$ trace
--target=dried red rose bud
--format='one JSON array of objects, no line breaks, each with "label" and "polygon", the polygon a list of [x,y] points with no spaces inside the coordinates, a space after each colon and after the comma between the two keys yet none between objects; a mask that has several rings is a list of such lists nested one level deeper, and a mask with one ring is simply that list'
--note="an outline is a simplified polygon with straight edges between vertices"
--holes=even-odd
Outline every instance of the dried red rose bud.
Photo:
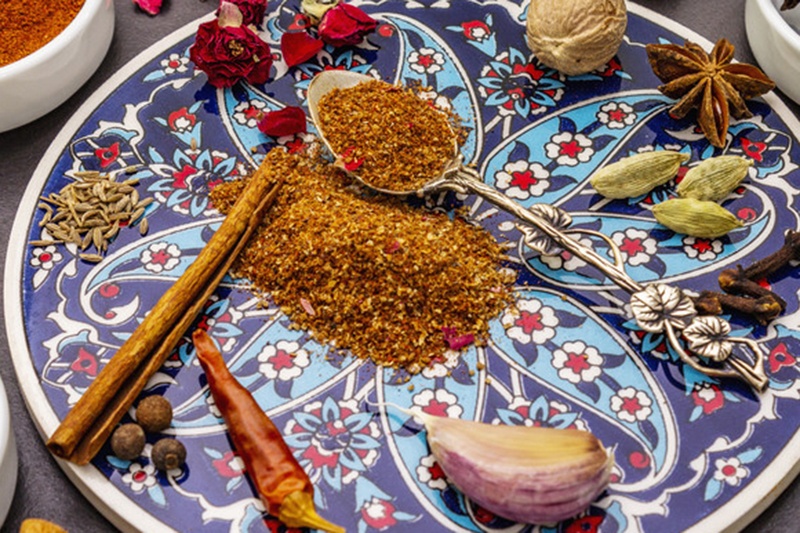
[{"label": "dried red rose bud", "polygon": [[269,78],[272,62],[272,58],[269,45],[247,26],[241,24],[242,18],[238,7],[228,2],[223,2],[219,18],[202,24],[198,27],[195,42],[190,48],[189,54],[196,67],[207,75],[209,83],[216,87],[229,87],[243,79],[254,84],[264,84]]},{"label": "dried red rose bud", "polygon": [[283,109],[266,113],[258,123],[258,129],[262,132],[273,137],[279,137],[304,133],[307,131],[306,115],[302,108],[294,106],[288,106]]},{"label": "dried red rose bud", "polygon": [[163,0],[133,0],[134,4],[147,13],[151,15],[155,15],[159,14],[162,6]]},{"label": "dried red rose bud", "polygon": [[281,49],[284,60],[289,67],[295,66],[308,60],[315,56],[324,46],[324,42],[320,39],[315,38],[304,31],[298,32],[284,33],[281,38]]},{"label": "dried red rose bud", "polygon": [[318,33],[321,39],[326,43],[336,47],[341,47],[351,45],[356,45],[362,42],[365,36],[374,30],[377,26],[377,21],[362,10],[349,4],[341,3],[327,11],[323,17],[318,27]]},{"label": "dried red rose bud", "polygon": [[220,9],[222,8],[222,4],[228,2],[237,6],[242,14],[242,23],[245,25],[261,26],[265,15],[267,4],[267,0],[221,0],[220,5]]}]

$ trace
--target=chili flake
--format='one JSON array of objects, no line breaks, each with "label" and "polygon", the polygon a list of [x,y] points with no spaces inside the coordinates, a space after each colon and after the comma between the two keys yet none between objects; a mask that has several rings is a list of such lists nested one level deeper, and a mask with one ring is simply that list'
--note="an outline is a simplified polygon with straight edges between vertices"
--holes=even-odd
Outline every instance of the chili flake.
[{"label": "chili flake", "polygon": [[[267,293],[298,326],[310,330],[315,338],[385,366],[403,367],[412,372],[419,371],[446,351],[454,330],[460,338],[474,338],[478,344],[486,341],[489,321],[511,302],[511,275],[501,267],[503,249],[487,231],[458,216],[413,207],[404,202],[382,196],[366,195],[351,185],[344,173],[306,153],[293,155],[277,148],[268,153],[268,164],[274,175],[286,178],[273,210],[243,251],[233,271],[253,283],[254,290]],[[238,181],[219,185],[210,193],[215,206],[224,213],[233,204],[242,186]]]},{"label": "chili flake", "polygon": [[414,88],[402,88],[382,81],[374,80],[343,89],[334,89],[324,95],[319,101],[319,118],[324,136],[336,153],[342,155],[346,152],[362,161],[358,169],[358,177],[368,184],[382,189],[396,191],[413,191],[440,175],[449,161],[453,158],[458,138],[449,116],[416,95]]}]

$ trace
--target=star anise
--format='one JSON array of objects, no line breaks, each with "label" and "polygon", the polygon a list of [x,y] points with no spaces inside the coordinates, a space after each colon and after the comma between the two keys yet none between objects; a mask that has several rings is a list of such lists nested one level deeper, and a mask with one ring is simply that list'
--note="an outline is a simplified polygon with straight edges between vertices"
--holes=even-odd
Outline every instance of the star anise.
[{"label": "star anise", "polygon": [[798,5],[799,3],[800,5],[800,0],[784,0],[784,2],[780,9],[782,11],[792,9]]},{"label": "star anise", "polygon": [[745,104],[745,100],[761,95],[773,89],[776,85],[758,68],[750,64],[733,63],[734,46],[725,38],[718,41],[709,55],[698,45],[687,40],[683,46],[671,44],[647,44],[646,49],[649,62],[655,74],[664,84],[657,88],[666,96],[680,100],[671,108],[670,114],[677,119],[685,117],[691,110],[696,109],[698,125],[711,144],[721,148],[725,145],[730,115],[738,119],[751,117],[752,114]]}]

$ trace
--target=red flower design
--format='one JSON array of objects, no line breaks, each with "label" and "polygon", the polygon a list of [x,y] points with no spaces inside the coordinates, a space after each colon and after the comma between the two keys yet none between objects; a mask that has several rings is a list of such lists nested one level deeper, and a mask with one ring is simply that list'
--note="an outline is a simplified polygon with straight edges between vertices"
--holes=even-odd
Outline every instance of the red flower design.
[{"label": "red flower design", "polygon": [[249,25],[260,26],[263,20],[266,10],[267,4],[267,0],[223,0],[219,3],[230,2],[238,7],[242,15],[242,23],[245,25]]},{"label": "red flower design", "polygon": [[491,34],[491,30],[485,22],[477,20],[462,23],[461,25],[465,38],[470,40],[483,41]]},{"label": "red flower design", "polygon": [[189,131],[193,129],[197,120],[196,115],[189,112],[187,107],[185,106],[168,114],[167,122],[171,130],[176,131]]},{"label": "red flower design", "polygon": [[763,153],[767,148],[767,144],[763,142],[755,142],[745,138],[741,138],[741,144],[742,148],[745,154],[756,161],[761,162],[763,161]]},{"label": "red flower design", "polygon": [[213,460],[212,463],[216,471],[222,476],[228,478],[234,478],[243,475],[244,470],[234,463],[237,456],[233,451],[227,451],[223,457]]},{"label": "red flower design", "polygon": [[302,108],[294,106],[288,106],[280,110],[272,111],[264,114],[263,118],[258,123],[258,129],[262,132],[273,137],[278,137],[298,134],[307,132],[306,115]]},{"label": "red flower design", "polygon": [[388,501],[373,497],[371,501],[365,503],[360,510],[363,519],[366,524],[371,527],[380,530],[396,525],[397,521],[394,517],[395,507]]},{"label": "red flower design", "polygon": [[359,44],[367,34],[375,30],[377,26],[377,21],[357,7],[345,3],[341,3],[327,11],[323,17],[318,27],[318,34],[324,42],[335,47],[340,47]]},{"label": "red flower design", "polygon": [[703,413],[706,414],[710,414],[724,406],[724,395],[716,384],[694,389],[691,395],[696,406],[702,407]]},{"label": "red flower design", "polygon": [[304,62],[315,56],[324,47],[324,42],[320,39],[315,38],[305,32],[294,32],[290,33],[284,33],[281,38],[281,49],[284,60],[289,67],[295,66]]},{"label": "red flower design", "polygon": [[770,352],[768,360],[769,364],[769,369],[771,373],[775,373],[785,366],[794,366],[796,362],[796,358],[791,354],[789,352],[788,348],[785,343],[781,342],[773,348]]},{"label": "red flower design", "polygon": [[598,529],[603,520],[603,516],[583,516],[585,517],[578,518],[569,523],[564,530],[565,533],[595,533]]},{"label": "red flower design", "polygon": [[[195,42],[190,48],[189,54],[196,67],[207,74],[209,83],[216,87],[230,87],[242,79],[255,84],[265,83],[269,77],[272,64],[272,58],[269,45],[247,26],[241,24],[241,16],[231,18],[224,16],[228,2],[223,2],[220,18],[202,24],[198,27]],[[234,5],[228,10],[239,10]]]},{"label": "red flower design", "polygon": [[78,357],[74,360],[70,366],[70,369],[75,372],[87,374],[91,376],[96,376],[98,369],[98,362],[95,355],[82,348],[79,348],[78,353]]},{"label": "red flower design", "polygon": [[108,147],[95,149],[94,154],[99,160],[101,168],[105,168],[111,165],[115,161],[116,161],[120,154],[120,147],[118,142],[115,142]]}]

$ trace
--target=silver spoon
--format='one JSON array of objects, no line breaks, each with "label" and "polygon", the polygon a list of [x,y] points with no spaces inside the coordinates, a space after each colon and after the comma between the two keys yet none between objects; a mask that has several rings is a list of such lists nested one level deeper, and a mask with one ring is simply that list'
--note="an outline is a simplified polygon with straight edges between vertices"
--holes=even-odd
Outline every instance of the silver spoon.
[{"label": "silver spoon", "polygon": [[[660,284],[652,284],[646,287],[634,280],[626,273],[619,249],[611,239],[599,233],[585,230],[567,230],[572,218],[567,213],[555,206],[539,204],[526,208],[483,182],[479,173],[463,164],[463,159],[454,140],[452,159],[443,165],[441,174],[416,190],[398,191],[377,187],[365,181],[357,172],[347,173],[368,188],[384,194],[405,196],[412,195],[424,196],[446,190],[474,193],[521,220],[527,228],[526,244],[544,254],[553,254],[562,248],[598,269],[617,285],[632,295],[631,306],[639,327],[654,333],[664,333],[683,361],[697,370],[714,377],[734,377],[742,379],[759,391],[766,388],[768,380],[763,369],[763,355],[753,340],[731,337],[724,338],[728,345],[738,343],[747,345],[753,352],[753,364],[731,356],[726,349],[705,351],[704,355],[718,361],[725,361],[733,370],[714,368],[705,365],[681,347],[679,329],[686,337],[696,319],[693,302],[678,289]],[[322,72],[312,79],[307,94],[309,113],[321,139],[331,153],[338,156],[325,137],[319,115],[320,99],[333,89],[347,89],[375,78],[351,71],[333,70]],[[614,262],[609,261],[594,250],[572,237],[574,233],[590,234],[605,240],[614,257]],[[722,319],[715,317],[710,321],[724,323]]]}]

